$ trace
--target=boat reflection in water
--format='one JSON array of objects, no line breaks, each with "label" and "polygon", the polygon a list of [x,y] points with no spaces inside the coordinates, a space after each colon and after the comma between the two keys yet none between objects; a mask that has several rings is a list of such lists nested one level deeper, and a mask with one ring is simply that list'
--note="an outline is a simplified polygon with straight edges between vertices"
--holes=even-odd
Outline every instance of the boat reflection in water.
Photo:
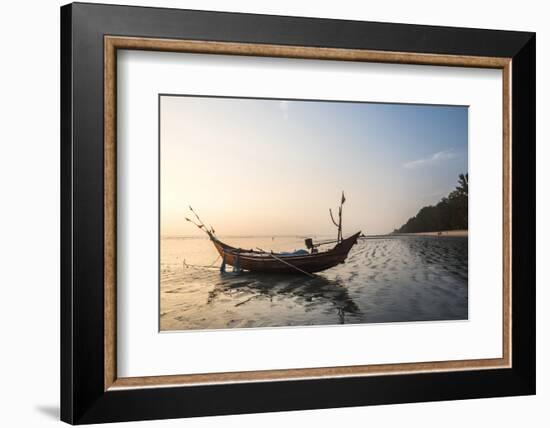
[{"label": "boat reflection in water", "polygon": [[226,273],[216,285],[208,294],[208,304],[213,305],[220,300],[228,299],[232,300],[239,294],[241,298],[235,307],[240,307],[256,300],[265,300],[272,304],[276,301],[281,299],[288,302],[294,302],[308,312],[323,306],[328,311],[327,305],[332,306],[339,324],[346,324],[346,316],[359,313],[359,308],[350,296],[344,284],[339,279],[331,280],[321,276],[307,277],[292,276],[281,274],[270,274],[268,279],[265,274],[258,274],[250,272],[244,272],[239,274]]}]

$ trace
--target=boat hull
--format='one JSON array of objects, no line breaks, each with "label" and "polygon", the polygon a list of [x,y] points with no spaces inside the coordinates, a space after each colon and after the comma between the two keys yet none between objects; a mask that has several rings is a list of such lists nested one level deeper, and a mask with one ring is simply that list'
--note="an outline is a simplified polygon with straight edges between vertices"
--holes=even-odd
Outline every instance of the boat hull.
[{"label": "boat hull", "polygon": [[323,252],[313,254],[290,256],[276,254],[277,259],[267,253],[256,252],[232,247],[214,238],[212,240],[218,252],[226,264],[245,270],[253,272],[280,273],[298,274],[300,270],[310,273],[319,272],[330,268],[344,262],[353,246],[356,242],[361,232],[359,232],[343,240],[330,250]]}]

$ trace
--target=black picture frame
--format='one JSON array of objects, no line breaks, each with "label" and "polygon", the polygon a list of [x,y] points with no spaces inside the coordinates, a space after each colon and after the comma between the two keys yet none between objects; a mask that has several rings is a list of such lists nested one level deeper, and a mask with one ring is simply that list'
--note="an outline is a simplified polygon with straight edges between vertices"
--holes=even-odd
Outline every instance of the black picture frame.
[{"label": "black picture frame", "polygon": [[[260,15],[75,3],[61,7],[61,420],[76,424],[293,410],[535,394],[535,116],[535,33]],[[103,139],[104,35],[359,49],[436,54],[507,57],[512,58],[512,299],[512,368],[355,377],[117,390],[104,390],[104,244],[104,162]]]}]

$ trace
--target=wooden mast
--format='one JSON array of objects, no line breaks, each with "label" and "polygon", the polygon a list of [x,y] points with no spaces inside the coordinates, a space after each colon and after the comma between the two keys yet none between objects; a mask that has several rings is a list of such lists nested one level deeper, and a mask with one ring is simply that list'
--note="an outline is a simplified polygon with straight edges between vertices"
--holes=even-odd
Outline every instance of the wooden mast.
[{"label": "wooden mast", "polygon": [[342,208],[344,203],[346,199],[345,198],[344,192],[342,190],[342,194],[341,203],[339,207],[338,214],[338,222],[335,221],[331,209],[329,209],[329,211],[333,224],[338,228],[337,241],[339,243],[343,240],[342,225]]},{"label": "wooden mast", "polygon": [[340,205],[339,210],[339,231],[338,229],[339,237],[339,241],[340,243],[343,238],[342,233],[342,205]]}]

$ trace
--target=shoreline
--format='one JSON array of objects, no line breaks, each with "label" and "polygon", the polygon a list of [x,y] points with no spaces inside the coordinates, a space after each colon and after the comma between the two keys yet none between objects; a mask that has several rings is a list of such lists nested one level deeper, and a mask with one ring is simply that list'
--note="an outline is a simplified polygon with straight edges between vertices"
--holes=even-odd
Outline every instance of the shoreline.
[{"label": "shoreline", "polygon": [[399,233],[394,235],[417,236],[424,236],[447,237],[468,237],[468,230],[448,230],[444,231],[423,232],[413,233]]}]

